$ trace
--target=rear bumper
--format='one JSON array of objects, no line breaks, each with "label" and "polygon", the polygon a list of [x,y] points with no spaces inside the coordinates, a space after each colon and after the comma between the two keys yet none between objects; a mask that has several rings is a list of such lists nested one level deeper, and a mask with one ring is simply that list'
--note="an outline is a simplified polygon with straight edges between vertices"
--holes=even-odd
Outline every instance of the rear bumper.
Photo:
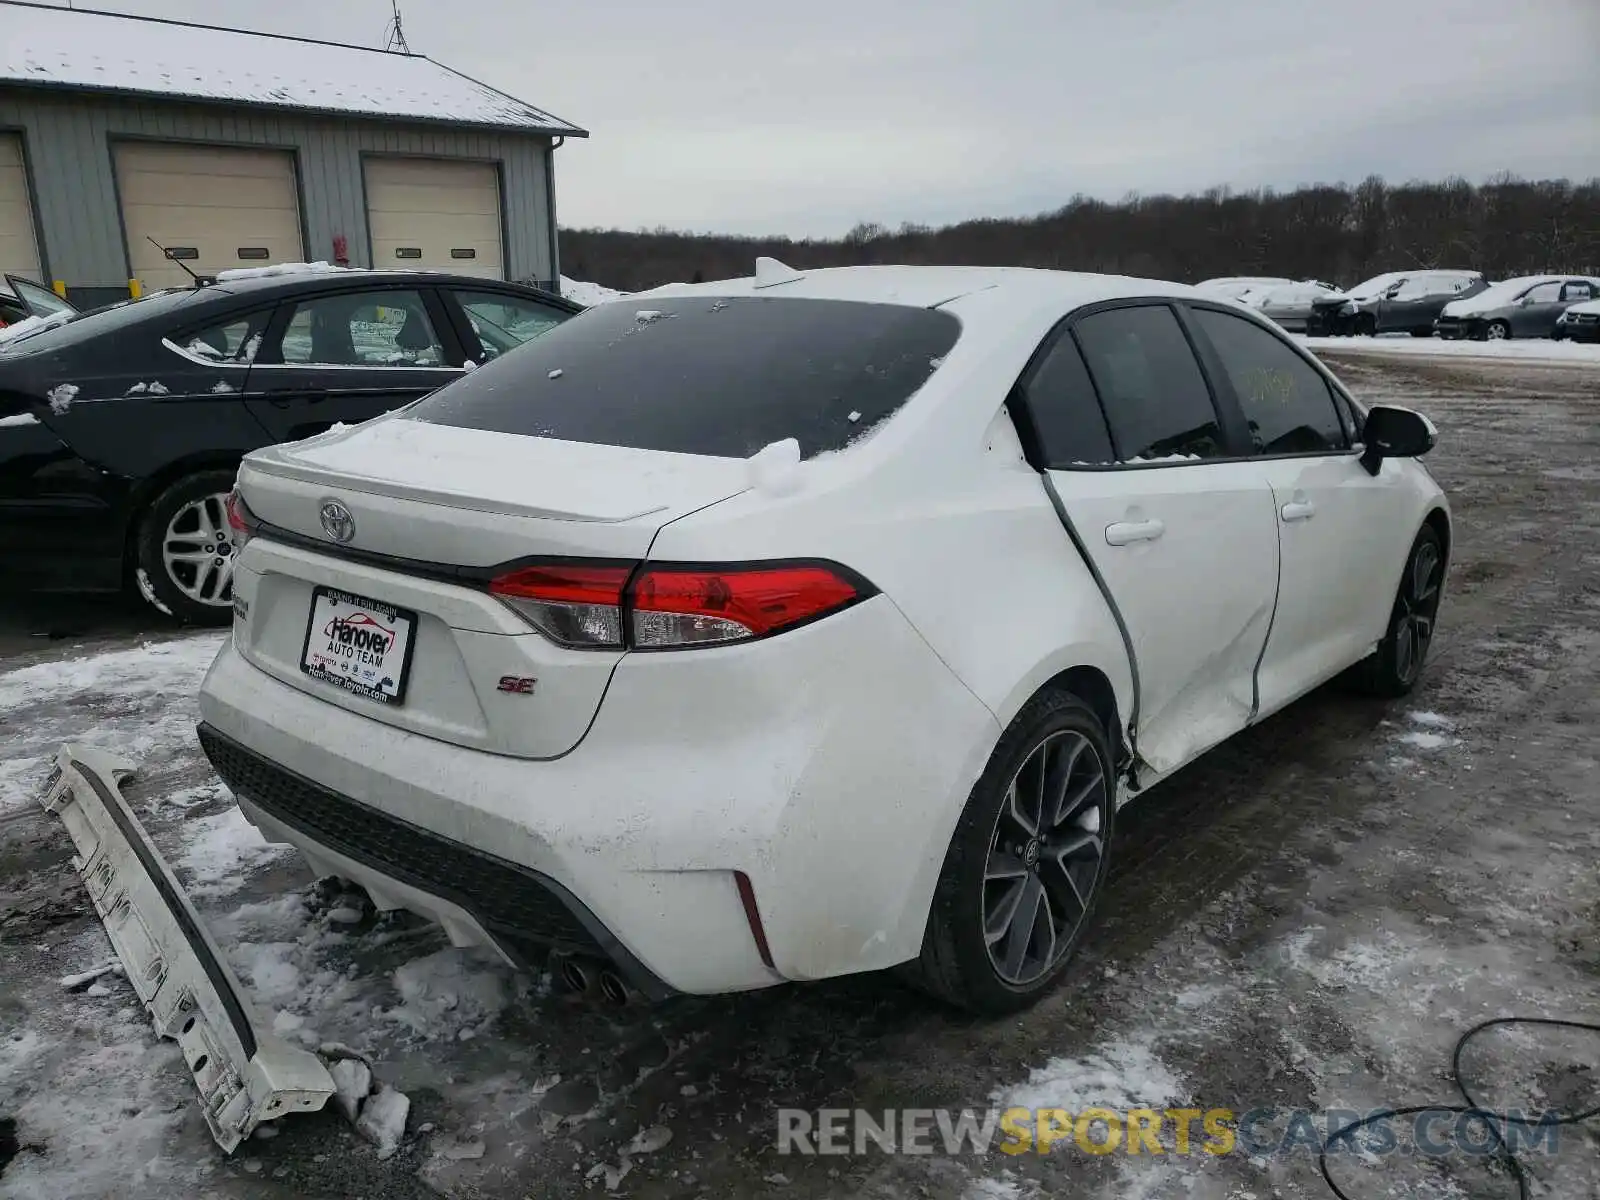
[{"label": "rear bumper", "polygon": [[[725,992],[888,967],[918,955],[930,900],[956,819],[1000,732],[992,714],[954,677],[887,598],[879,597],[820,622],[766,641],[681,654],[625,656],[586,738],[566,757],[543,761],[510,758],[400,730],[281,683],[224,646],[201,688],[202,741],[247,814],[269,838],[297,845],[319,871],[362,882],[380,906],[406,908],[440,922],[458,943],[487,943],[520,965],[541,945],[606,955],[646,994]],[[772,961],[764,961],[740,895],[737,872],[749,879]]]}]

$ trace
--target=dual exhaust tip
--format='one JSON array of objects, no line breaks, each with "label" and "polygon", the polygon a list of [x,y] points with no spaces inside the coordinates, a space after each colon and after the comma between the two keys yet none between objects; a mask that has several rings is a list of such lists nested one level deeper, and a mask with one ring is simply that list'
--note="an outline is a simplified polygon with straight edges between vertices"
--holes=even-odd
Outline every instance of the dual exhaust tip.
[{"label": "dual exhaust tip", "polygon": [[564,991],[615,1008],[625,1008],[640,1002],[642,998],[610,963],[557,952],[552,955],[552,974]]}]

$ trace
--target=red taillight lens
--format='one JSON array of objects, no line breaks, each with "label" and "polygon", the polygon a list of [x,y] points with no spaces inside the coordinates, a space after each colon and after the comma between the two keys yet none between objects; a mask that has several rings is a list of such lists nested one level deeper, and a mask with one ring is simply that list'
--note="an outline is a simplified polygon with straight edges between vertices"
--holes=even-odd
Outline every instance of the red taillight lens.
[{"label": "red taillight lens", "polygon": [[504,600],[550,638],[564,645],[582,647],[621,647],[623,643],[621,608],[624,588],[633,569],[632,565],[545,564],[519,568],[491,580],[488,591]]},{"label": "red taillight lens", "polygon": [[834,611],[860,598],[859,588],[828,567],[817,565],[782,565],[716,570],[648,566],[631,587],[631,643],[638,648],[678,647],[726,642],[767,635]]},{"label": "red taillight lens", "polygon": [[543,563],[515,569],[492,579],[488,588],[551,639],[570,647],[660,649],[722,644],[770,635],[839,610],[871,594],[871,587],[841,568],[819,563],[776,563],[724,568],[646,565],[635,574],[636,564],[597,564],[576,561]]},{"label": "red taillight lens", "polygon": [[239,489],[236,485],[230,494],[226,503],[226,514],[232,540],[235,550],[241,549],[253,534],[255,521],[244,501]]}]

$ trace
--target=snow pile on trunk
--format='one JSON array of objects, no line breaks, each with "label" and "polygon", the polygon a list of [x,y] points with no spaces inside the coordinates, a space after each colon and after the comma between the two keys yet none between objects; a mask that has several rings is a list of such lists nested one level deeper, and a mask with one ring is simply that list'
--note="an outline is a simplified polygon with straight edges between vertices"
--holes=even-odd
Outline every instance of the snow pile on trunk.
[{"label": "snow pile on trunk", "polygon": [[776,496],[787,495],[799,489],[800,481],[801,448],[796,438],[787,438],[768,445],[747,460],[749,485],[766,494]]},{"label": "snow pile on trunk", "polygon": [[596,283],[574,280],[562,275],[561,280],[561,293],[564,298],[587,307],[626,297],[630,293],[610,288]]}]

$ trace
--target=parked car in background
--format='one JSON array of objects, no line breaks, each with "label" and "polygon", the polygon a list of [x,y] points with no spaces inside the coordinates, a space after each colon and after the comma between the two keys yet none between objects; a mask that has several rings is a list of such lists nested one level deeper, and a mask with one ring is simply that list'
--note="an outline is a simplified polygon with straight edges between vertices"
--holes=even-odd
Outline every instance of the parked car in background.
[{"label": "parked car in background", "polygon": [[1558,319],[1552,336],[1558,340],[1569,340],[1588,343],[1600,342],[1600,299],[1570,305]]},{"label": "parked car in background", "polygon": [[7,274],[0,289],[0,330],[10,327],[30,318],[44,320],[61,313],[73,314],[79,310],[51,289],[18,276]]},{"label": "parked car in background", "polygon": [[57,590],[114,590],[133,582],[149,602],[187,622],[222,624],[231,617],[233,544],[223,509],[242,455],[261,446],[308,437],[338,423],[355,424],[404,405],[567,320],[582,308],[536,288],[441,273],[322,269],[299,266],[227,273],[213,286],[173,290],[91,312],[47,317],[36,327],[0,336],[0,586]]},{"label": "parked car in background", "polygon": [[1571,305],[1600,297],[1600,281],[1589,277],[1543,275],[1515,278],[1497,282],[1472,297],[1448,302],[1435,323],[1435,331],[1442,337],[1456,339],[1500,340],[1510,338],[1546,338],[1554,336],[1559,318]]},{"label": "parked car in background", "polygon": [[1430,269],[1406,272],[1393,272],[1376,276],[1342,293],[1338,291],[1314,300],[1305,331],[1312,336],[1370,335],[1405,332],[1418,337],[1432,336],[1434,323],[1447,303],[1481,292],[1488,286],[1480,272]]},{"label": "parked car in background", "polygon": [[1287,284],[1274,285],[1248,291],[1238,298],[1239,302],[1255,310],[1290,332],[1305,332],[1314,301],[1337,290],[1333,285],[1320,281],[1310,280]]},{"label": "parked car in background", "polygon": [[1257,289],[1292,283],[1287,277],[1244,277],[1219,277],[1202,281],[1194,285],[1197,289],[1212,294],[1236,299],[1248,292]]},{"label": "parked car in background", "polygon": [[534,970],[557,948],[608,995],[728,992],[903,966],[933,995],[991,1014],[1027,1007],[1060,981],[1105,889],[1119,803],[1350,667],[1380,695],[1411,691],[1425,662],[1450,557],[1449,505],[1418,458],[1436,441],[1427,418],[1404,408],[1362,405],[1283,331],[1233,303],[1178,284],[1085,274],[976,268],[857,267],[797,272],[763,259],[754,278],[654,289],[646,302],[606,303],[399,413],[245,458],[229,512],[242,529],[236,623],[202,684],[200,743],[250,821],[315,864]]}]

